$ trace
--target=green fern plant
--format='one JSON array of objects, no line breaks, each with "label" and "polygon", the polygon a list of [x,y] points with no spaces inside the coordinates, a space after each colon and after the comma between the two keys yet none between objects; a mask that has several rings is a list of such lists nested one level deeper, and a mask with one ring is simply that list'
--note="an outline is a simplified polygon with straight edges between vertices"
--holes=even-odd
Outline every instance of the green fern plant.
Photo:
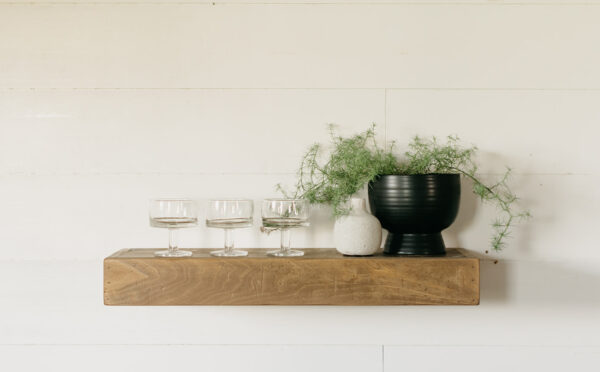
[{"label": "green fern plant", "polygon": [[463,148],[458,137],[448,135],[446,143],[439,143],[436,137],[426,139],[416,136],[409,145],[409,149],[405,154],[405,159],[399,165],[399,174],[459,173],[473,182],[473,193],[479,197],[482,202],[493,204],[497,207],[499,215],[492,225],[494,232],[491,239],[491,248],[499,252],[505,245],[505,239],[510,236],[511,230],[515,223],[531,217],[530,211],[518,209],[516,205],[517,197],[508,185],[511,169],[507,169],[497,182],[488,185],[482,181],[477,171],[478,167],[474,160],[474,156],[477,150],[475,146]]},{"label": "green fern plant", "polygon": [[287,197],[291,196],[305,198],[312,204],[326,204],[332,206],[334,217],[338,217],[349,213],[350,209],[347,205],[349,199],[371,181],[381,174],[393,174],[398,172],[398,163],[393,154],[393,145],[386,149],[380,148],[375,138],[375,124],[364,132],[347,138],[336,135],[333,124],[329,126],[332,149],[326,161],[321,162],[321,156],[324,151],[324,145],[317,143],[311,145],[302,158],[297,175],[297,184],[293,193],[287,193],[280,183],[276,188]]},{"label": "green fern plant", "polygon": [[386,147],[379,146],[376,141],[374,124],[364,132],[346,138],[336,134],[333,125],[329,126],[332,149],[323,161],[324,145],[317,143],[311,145],[302,158],[298,172],[295,190],[291,193],[286,192],[281,183],[276,186],[286,197],[305,198],[312,204],[326,204],[332,206],[334,218],[348,214],[350,210],[347,203],[352,196],[380,175],[402,174],[409,175],[439,173],[459,173],[473,182],[473,192],[484,202],[493,204],[499,209],[499,217],[493,224],[494,234],[491,240],[491,248],[499,252],[505,245],[505,239],[510,236],[510,232],[515,223],[530,217],[529,211],[518,210],[515,203],[519,199],[511,190],[508,184],[510,169],[494,184],[488,185],[481,181],[474,158],[477,148],[462,146],[458,137],[448,136],[446,143],[440,143],[434,136],[430,139],[414,137],[402,159],[397,158],[394,153],[394,143]]}]

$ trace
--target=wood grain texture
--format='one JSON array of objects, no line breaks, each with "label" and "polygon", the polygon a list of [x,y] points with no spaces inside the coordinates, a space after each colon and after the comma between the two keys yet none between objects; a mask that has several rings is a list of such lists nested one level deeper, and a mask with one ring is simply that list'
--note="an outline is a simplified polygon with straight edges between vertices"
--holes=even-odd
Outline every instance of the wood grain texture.
[{"label": "wood grain texture", "polygon": [[332,249],[306,249],[303,257],[285,258],[267,257],[264,249],[252,249],[248,257],[234,258],[222,258],[209,256],[210,249],[192,249],[194,256],[187,258],[154,258],[154,249],[125,249],[117,252],[104,260],[104,304],[109,305],[474,305],[479,304],[479,260],[458,249],[450,249],[445,257],[344,257]]}]

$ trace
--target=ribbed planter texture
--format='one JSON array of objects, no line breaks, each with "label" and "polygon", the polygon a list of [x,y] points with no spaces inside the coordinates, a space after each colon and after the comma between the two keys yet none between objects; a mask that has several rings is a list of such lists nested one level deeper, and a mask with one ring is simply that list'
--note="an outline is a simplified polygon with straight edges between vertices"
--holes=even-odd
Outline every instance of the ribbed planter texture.
[{"label": "ribbed planter texture", "polygon": [[458,213],[460,198],[460,174],[427,174],[425,175],[386,175],[380,176],[369,184],[369,200],[371,211],[379,220],[384,228],[389,232],[384,248],[384,253],[388,255],[445,255],[445,245],[441,234],[442,230],[450,226],[454,221]]}]

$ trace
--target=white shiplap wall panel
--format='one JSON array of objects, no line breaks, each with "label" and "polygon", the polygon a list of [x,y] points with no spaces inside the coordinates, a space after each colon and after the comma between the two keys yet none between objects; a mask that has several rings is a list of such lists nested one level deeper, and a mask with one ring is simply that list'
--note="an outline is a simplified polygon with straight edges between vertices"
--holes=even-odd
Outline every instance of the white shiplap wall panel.
[{"label": "white shiplap wall panel", "polygon": [[[262,198],[280,196],[275,190],[276,183],[292,184],[294,180],[292,176],[278,175],[185,175],[170,174],[164,175],[62,176],[18,176],[0,177],[0,192],[11,196],[3,203],[4,213],[0,214],[0,222],[9,224],[12,228],[0,230],[1,251],[5,258],[25,259],[100,259],[119,249],[140,247],[161,248],[168,243],[166,230],[150,228],[148,221],[148,200],[157,197],[189,197],[197,200],[201,207],[199,228],[181,230],[180,237],[180,247],[223,247],[223,230],[204,228],[206,200],[213,198],[242,197],[255,199],[254,228],[236,231],[236,244],[240,247],[279,247],[279,234],[267,235],[259,232]],[[311,216],[312,227],[294,232],[292,244],[297,247],[333,247],[331,232],[334,227],[328,209],[315,207]]]},{"label": "white shiplap wall panel", "polygon": [[[600,347],[479,347],[475,346],[467,347],[403,347],[385,346],[385,371],[402,371],[408,369],[414,372],[435,372],[441,369],[460,370],[467,372],[480,371],[484,369],[491,372],[497,372],[511,370],[541,370],[555,372],[570,370],[575,370],[583,372],[592,372],[597,371],[600,361]],[[479,363],[469,363],[465,361],[474,359],[479,360]]]},{"label": "white shiplap wall panel", "polygon": [[[12,196],[5,201],[0,219],[0,223],[11,228],[0,230],[0,251],[6,259],[98,259],[124,247],[163,247],[167,241],[166,232],[148,227],[147,212],[147,200],[156,197],[190,197],[198,200],[203,208],[207,199],[222,197],[247,197],[255,200],[255,228],[239,230],[237,244],[244,247],[278,247],[277,234],[267,236],[259,232],[261,199],[278,195],[273,187],[278,183],[293,184],[293,175],[167,175],[116,175],[12,176],[0,177],[0,193]],[[523,197],[521,204],[530,209],[535,217],[527,223],[516,227],[504,252],[492,256],[507,259],[584,261],[588,258],[600,258],[600,254],[594,243],[596,226],[600,223],[597,212],[600,207],[600,190],[589,186],[599,183],[598,176],[564,176],[540,175],[536,176],[515,176],[513,182],[516,192]],[[492,230],[490,225],[495,216],[494,207],[486,205],[481,206],[469,189],[469,184],[464,181],[461,207],[456,223],[444,233],[448,246],[459,246],[482,253],[488,249]],[[333,247],[332,231],[333,223],[328,208],[314,207],[311,219],[311,227],[294,232],[293,244],[298,247]],[[222,231],[201,227],[181,232],[181,247],[220,247],[223,243]],[[203,209],[199,217],[204,218]]]},{"label": "white shiplap wall panel", "polygon": [[600,174],[599,152],[596,139],[600,134],[600,91],[542,91],[482,90],[388,90],[387,95],[387,141],[396,140],[398,148],[404,148],[414,135],[428,136],[435,135],[444,142],[446,135],[458,135],[466,145],[473,143],[480,148],[481,172],[504,172],[506,166],[510,166],[517,174]]},{"label": "white shiplap wall panel", "polygon": [[352,346],[342,345],[314,346],[258,345],[254,346],[228,345],[158,345],[152,346],[96,345],[84,346],[62,345],[31,345],[27,346],[0,346],[0,354],[4,365],[11,366],[10,370],[16,372],[25,372],[58,368],[65,371],[84,370],[91,372],[101,372],[109,370],[116,372],[128,372],[134,370],[142,370],[150,372],[160,372],[174,370],[187,370],[221,372],[237,371],[262,372],[288,371],[293,372],[307,371],[326,372],[339,368],[351,372],[380,372],[382,368],[382,357],[381,346]]},{"label": "white shiplap wall panel", "polygon": [[98,6],[99,5],[1,5],[0,20],[0,87],[155,88],[174,87],[259,88],[290,87],[327,88],[370,87],[482,88],[600,88],[600,50],[591,46],[600,44],[600,35],[597,31],[600,6],[531,5],[507,6],[409,4],[405,5],[299,5],[233,5],[213,6],[204,4],[172,5],[167,4]]},{"label": "white shiplap wall panel", "polygon": [[327,142],[329,138],[328,123],[336,123],[344,135],[367,129],[374,121],[384,126],[384,90],[203,90],[82,90],[0,91],[0,172],[12,174],[209,173],[294,173],[299,165],[303,152],[315,141]]},{"label": "white shiplap wall panel", "polygon": [[[548,260],[559,260],[585,262],[586,258],[600,258],[594,242],[594,232],[600,221],[597,211],[600,206],[600,189],[589,186],[599,181],[598,176],[578,175],[567,176],[557,175],[519,176],[514,175],[511,180],[511,185],[515,193],[521,198],[517,204],[517,208],[528,208],[534,217],[528,221],[516,225],[507,241],[506,249],[498,254],[490,252],[494,257],[505,259]],[[493,205],[486,204],[482,205],[470,189],[471,184],[463,178],[461,207],[456,222],[444,232],[448,245],[464,247],[482,252],[489,249],[489,244],[492,234],[492,224],[499,215]],[[491,181],[498,179],[485,177]]]},{"label": "white shiplap wall panel", "polygon": [[[330,1],[320,4],[253,2],[160,2],[84,1],[17,4],[0,2],[0,191],[4,196],[0,218],[0,284],[0,369],[32,371],[58,363],[65,370],[99,367],[115,368],[117,360],[130,369],[205,368],[212,370],[435,370],[464,371],[466,364],[493,371],[516,367],[589,370],[598,364],[600,263],[594,234],[599,222],[597,126],[600,82],[600,8],[598,1],[494,1],[378,2]],[[322,124],[336,121],[347,134],[375,121],[382,124],[388,140],[418,134],[456,133],[480,146],[487,171],[497,171],[505,163],[515,166],[514,188],[536,217],[518,229],[499,263],[483,261],[480,307],[103,307],[101,258],[122,247],[164,247],[166,235],[147,224],[147,198],[162,196],[187,196],[199,199],[237,195],[257,199],[273,195],[275,182],[293,182],[292,172],[306,144],[327,138]],[[448,245],[459,245],[481,253],[487,248],[492,208],[480,206],[465,188],[459,220],[444,234]],[[315,209],[311,227],[298,232],[293,241],[299,247],[332,247],[332,222],[325,209]],[[181,233],[183,247],[222,245],[221,233],[202,228]],[[255,228],[239,232],[237,242],[242,247],[277,246],[277,236],[262,236]],[[197,344],[314,344],[306,346],[201,346]],[[219,157],[217,140],[228,142],[233,150]]]}]

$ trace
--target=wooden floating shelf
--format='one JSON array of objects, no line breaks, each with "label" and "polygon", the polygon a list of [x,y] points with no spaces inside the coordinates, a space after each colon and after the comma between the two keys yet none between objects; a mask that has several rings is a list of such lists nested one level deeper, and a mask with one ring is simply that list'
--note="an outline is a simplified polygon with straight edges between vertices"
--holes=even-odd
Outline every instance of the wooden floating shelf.
[{"label": "wooden floating shelf", "polygon": [[446,257],[388,257],[380,255],[368,257],[347,257],[340,254],[334,249],[306,249],[303,257],[284,258],[264,256],[267,249],[250,249],[247,257],[224,258],[210,256],[209,252],[215,249],[191,249],[193,256],[185,258],[163,258],[154,256],[155,249],[123,249],[104,259],[104,305],[350,305],[479,305],[479,260],[460,249],[448,249]]}]

